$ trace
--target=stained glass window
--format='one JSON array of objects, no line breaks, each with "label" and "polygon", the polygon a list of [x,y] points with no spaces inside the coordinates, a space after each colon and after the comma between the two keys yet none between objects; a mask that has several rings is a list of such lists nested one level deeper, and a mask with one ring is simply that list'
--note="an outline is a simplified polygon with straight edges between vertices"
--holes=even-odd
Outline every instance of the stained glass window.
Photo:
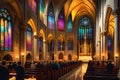
[{"label": "stained glass window", "polygon": [[52,51],[54,51],[54,42],[55,41],[51,40],[50,49]]},{"label": "stained glass window", "polygon": [[80,19],[79,24],[78,35],[80,40],[84,40],[85,35],[87,39],[87,40],[91,40],[92,38],[92,31],[93,33],[92,23],[91,19],[87,16],[84,16]]},{"label": "stained glass window", "polygon": [[30,25],[27,25],[26,38],[27,36],[26,41],[26,46],[27,50],[31,51],[32,49],[32,29]]},{"label": "stained glass window", "polygon": [[55,29],[55,20],[53,7],[52,3],[51,3],[48,8],[48,29],[53,30]]},{"label": "stained glass window", "polygon": [[38,44],[39,52],[42,52],[43,48],[43,38],[41,36],[38,41]]},{"label": "stained glass window", "polygon": [[68,41],[68,50],[73,50],[73,41],[69,40]]},{"label": "stained glass window", "polygon": [[58,19],[58,30],[60,31],[64,31],[64,7],[59,14]]},{"label": "stained glass window", "polygon": [[44,23],[44,0],[40,0],[39,11],[40,18]]},{"label": "stained glass window", "polygon": [[68,32],[72,32],[72,19],[71,14],[68,18]]},{"label": "stained glass window", "polygon": [[112,37],[108,36],[108,51],[112,50],[111,49],[111,38]]},{"label": "stained glass window", "polygon": [[28,5],[32,10],[35,14],[36,12],[36,0],[28,0]]},{"label": "stained glass window", "polygon": [[2,8],[1,10],[0,8],[0,50],[11,51],[12,49],[12,28],[11,19],[10,15],[6,9]]},{"label": "stained glass window", "polygon": [[58,39],[58,51],[61,50],[61,43]]}]

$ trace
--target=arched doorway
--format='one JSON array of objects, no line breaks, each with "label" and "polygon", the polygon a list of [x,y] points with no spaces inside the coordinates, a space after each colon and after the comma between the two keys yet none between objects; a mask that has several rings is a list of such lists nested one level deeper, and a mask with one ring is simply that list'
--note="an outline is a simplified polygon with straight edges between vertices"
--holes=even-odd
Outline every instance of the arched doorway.
[{"label": "arched doorway", "polygon": [[68,60],[72,60],[72,57],[70,53],[68,56]]},{"label": "arched doorway", "polygon": [[59,59],[63,59],[63,54],[61,52],[59,55]]},{"label": "arched doorway", "polygon": [[28,55],[26,57],[26,61],[32,61],[32,57],[30,53],[28,53]]},{"label": "arched doorway", "polygon": [[8,54],[4,56],[2,60],[11,61],[13,61],[12,57],[10,57],[12,56]]}]

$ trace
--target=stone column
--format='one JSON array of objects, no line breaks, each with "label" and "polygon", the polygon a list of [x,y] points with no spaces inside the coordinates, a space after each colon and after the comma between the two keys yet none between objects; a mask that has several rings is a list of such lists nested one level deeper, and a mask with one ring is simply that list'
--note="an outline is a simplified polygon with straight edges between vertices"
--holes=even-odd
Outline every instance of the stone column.
[{"label": "stone column", "polygon": [[33,57],[34,59],[32,60],[39,60],[38,47],[37,43],[38,45],[37,36],[38,35],[34,35],[33,40],[34,43],[33,46],[34,44],[33,49]]},{"label": "stone column", "polygon": [[119,55],[118,50],[118,24],[117,26],[118,22],[118,16],[116,12],[114,12],[114,57],[115,65],[117,65],[117,59]]},{"label": "stone column", "polygon": [[[20,53],[19,57],[20,55],[20,60],[22,63],[23,64],[24,64],[26,55],[25,56],[26,50],[26,44],[25,46],[26,42],[25,44],[26,39],[25,34],[26,36],[25,31],[25,29],[24,28],[20,28]],[[22,27],[24,26],[23,24]]]},{"label": "stone column", "polygon": [[47,56],[46,55],[47,52],[46,49],[47,51],[46,46],[46,42],[47,41],[43,40],[43,60],[46,60]]}]

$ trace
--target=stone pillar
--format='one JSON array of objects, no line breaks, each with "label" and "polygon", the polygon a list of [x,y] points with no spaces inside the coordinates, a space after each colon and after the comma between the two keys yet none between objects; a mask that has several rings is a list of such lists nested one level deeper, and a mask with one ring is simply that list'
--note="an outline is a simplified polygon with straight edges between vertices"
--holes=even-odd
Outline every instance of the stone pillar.
[{"label": "stone pillar", "polygon": [[116,12],[114,12],[114,57],[115,65],[117,65],[117,60],[119,55],[118,50],[118,16]]},{"label": "stone pillar", "polygon": [[46,60],[47,56],[46,53],[47,53],[46,49],[47,50],[46,46],[46,42],[47,41],[43,40],[43,60]]},{"label": "stone pillar", "polygon": [[33,57],[34,59],[32,60],[39,60],[38,47],[37,43],[38,45],[37,36],[38,35],[34,35],[33,40],[34,43],[33,46],[34,44],[33,49]]},{"label": "stone pillar", "polygon": [[101,34],[101,59],[102,61],[107,60],[107,53],[105,52],[106,50],[106,46],[105,41],[106,43],[106,32],[104,30]]},{"label": "stone pillar", "polygon": [[[24,64],[26,60],[25,61],[26,54],[25,56],[26,50],[26,44],[25,46],[26,42],[25,44],[26,39],[25,34],[26,36],[25,31],[25,29],[23,28],[20,28],[20,53],[19,57],[20,55],[20,60],[22,63],[23,64]],[[23,27],[25,25],[21,26]]]}]

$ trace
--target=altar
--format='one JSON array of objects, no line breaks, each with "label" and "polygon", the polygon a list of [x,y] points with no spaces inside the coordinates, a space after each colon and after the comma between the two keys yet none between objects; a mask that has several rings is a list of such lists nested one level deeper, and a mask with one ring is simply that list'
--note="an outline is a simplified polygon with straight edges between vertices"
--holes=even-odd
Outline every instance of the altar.
[{"label": "altar", "polygon": [[91,56],[90,56],[79,56],[78,60],[81,60],[83,62],[88,62],[93,59],[92,58]]}]

